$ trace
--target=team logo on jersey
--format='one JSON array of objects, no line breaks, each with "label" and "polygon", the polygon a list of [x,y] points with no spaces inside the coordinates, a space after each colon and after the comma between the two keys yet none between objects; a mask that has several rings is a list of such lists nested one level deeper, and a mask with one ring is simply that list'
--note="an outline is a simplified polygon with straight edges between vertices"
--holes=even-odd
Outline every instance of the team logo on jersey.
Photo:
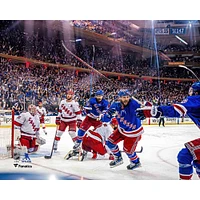
[{"label": "team logo on jersey", "polygon": [[36,131],[37,130],[36,125],[35,125],[33,120],[31,119],[33,118],[29,118],[28,120],[30,124],[31,124],[34,131]]},{"label": "team logo on jersey", "polygon": [[120,115],[122,117],[124,117],[126,115],[126,111],[125,110],[121,110]]}]

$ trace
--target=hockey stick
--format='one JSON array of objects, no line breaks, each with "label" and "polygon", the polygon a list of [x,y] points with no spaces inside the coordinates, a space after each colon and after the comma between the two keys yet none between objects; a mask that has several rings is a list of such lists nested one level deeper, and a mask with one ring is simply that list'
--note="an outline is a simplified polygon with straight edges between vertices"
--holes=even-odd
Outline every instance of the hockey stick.
[{"label": "hockey stick", "polygon": [[[94,66],[91,66],[80,58],[70,51],[65,45],[63,41],[62,40],[62,45],[66,51],[76,58],[76,59],[85,65],[90,69],[98,74],[103,77],[110,82],[112,82],[112,80],[111,80],[104,75],[100,72],[97,70],[92,67]],[[137,99],[136,98],[132,96],[132,98],[136,101],[141,105],[142,105],[142,102]],[[93,47],[93,57],[92,64],[94,61],[94,51],[95,53],[94,44]]]},{"label": "hockey stick", "polygon": [[77,56],[68,49],[65,45],[63,41],[62,40],[62,45],[66,51],[76,58],[76,59],[82,63],[90,69],[98,74],[103,77],[107,80],[111,82],[113,82],[111,80],[107,78],[107,77],[97,70],[95,69],[83,60],[79,57]]},{"label": "hockey stick", "polygon": [[45,155],[44,158],[47,159],[51,159],[51,158],[53,154],[54,144],[56,136],[57,130],[58,130],[58,126],[56,126],[56,130],[53,142],[51,151],[50,155]]},{"label": "hockey stick", "polygon": [[[136,150],[135,153],[142,153],[143,151],[143,146],[141,146],[140,150]],[[126,152],[122,150],[121,152],[125,152],[124,153]]]},{"label": "hockey stick", "polygon": [[179,67],[181,67],[191,72],[195,77],[199,82],[200,80],[197,76],[192,70],[187,67],[183,65],[179,65]]}]

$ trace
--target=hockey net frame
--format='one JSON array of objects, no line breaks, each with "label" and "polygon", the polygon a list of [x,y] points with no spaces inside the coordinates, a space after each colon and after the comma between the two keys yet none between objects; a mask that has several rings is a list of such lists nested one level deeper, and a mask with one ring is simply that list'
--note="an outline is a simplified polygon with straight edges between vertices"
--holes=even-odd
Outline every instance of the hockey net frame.
[{"label": "hockey net frame", "polygon": [[[1,148],[4,149],[5,153],[0,151],[0,160],[8,158],[13,158],[14,145],[15,141],[14,121],[14,110],[0,110],[0,128],[2,132],[1,134],[0,141]],[[6,124],[5,123],[6,116],[10,116],[11,117],[11,121],[8,125]],[[4,137],[4,129],[6,129],[5,134],[5,139]],[[8,144],[6,144],[7,140],[8,142]],[[5,144],[4,143],[4,138],[5,140]],[[8,113],[10,114],[5,114]]]}]

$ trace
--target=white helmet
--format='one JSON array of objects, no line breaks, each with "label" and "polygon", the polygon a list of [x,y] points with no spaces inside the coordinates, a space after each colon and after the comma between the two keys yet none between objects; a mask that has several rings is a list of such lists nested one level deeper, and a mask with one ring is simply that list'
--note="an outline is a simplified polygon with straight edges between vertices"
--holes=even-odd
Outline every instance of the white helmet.
[{"label": "white helmet", "polygon": [[37,110],[35,105],[32,104],[28,106],[28,112],[33,115],[36,115],[37,114]]}]

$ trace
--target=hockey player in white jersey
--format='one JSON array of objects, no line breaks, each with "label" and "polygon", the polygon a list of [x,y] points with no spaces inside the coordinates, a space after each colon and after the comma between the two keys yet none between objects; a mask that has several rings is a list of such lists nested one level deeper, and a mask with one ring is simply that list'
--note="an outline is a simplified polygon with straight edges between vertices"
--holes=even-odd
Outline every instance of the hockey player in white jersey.
[{"label": "hockey player in white jersey", "polygon": [[39,117],[37,114],[36,106],[32,104],[28,106],[28,112],[21,113],[14,121],[14,125],[16,129],[20,129],[20,139],[19,137],[20,146],[24,146],[27,148],[27,152],[29,153],[36,152],[38,149],[39,145],[45,144],[46,142],[44,138],[39,137],[40,122]]},{"label": "hockey player in white jersey", "polygon": [[59,106],[59,110],[58,115],[56,118],[56,125],[59,125],[59,127],[56,134],[54,142],[54,150],[57,150],[58,146],[58,142],[59,142],[62,135],[65,131],[67,127],[69,127],[68,132],[73,142],[75,142],[77,138],[76,131],[77,126],[79,128],[82,121],[81,118],[81,111],[79,107],[79,103],[74,101],[73,99],[74,93],[72,90],[68,90],[67,93],[66,99],[62,100]]},{"label": "hockey player in white jersey", "polygon": [[45,134],[46,136],[47,134],[45,122],[45,119],[44,118],[47,114],[46,109],[47,108],[43,107],[43,104],[41,100],[40,100],[37,107],[36,106],[37,110],[37,114],[39,115],[40,123],[42,126],[43,131]]}]

